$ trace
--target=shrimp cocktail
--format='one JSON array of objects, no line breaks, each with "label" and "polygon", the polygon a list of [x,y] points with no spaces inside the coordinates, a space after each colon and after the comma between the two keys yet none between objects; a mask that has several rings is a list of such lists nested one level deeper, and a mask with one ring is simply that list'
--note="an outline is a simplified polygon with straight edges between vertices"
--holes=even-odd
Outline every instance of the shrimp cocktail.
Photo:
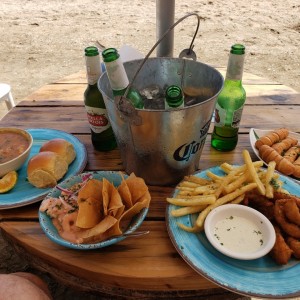
[{"label": "shrimp cocktail", "polygon": [[133,173],[125,179],[121,173],[118,175],[122,178],[121,183],[117,186],[106,178],[94,179],[92,173],[86,173],[80,182],[79,181],[67,188],[59,186],[55,187],[61,192],[58,197],[48,196],[42,203],[39,210],[50,217],[52,222],[60,236],[66,241],[77,244],[91,244],[100,242],[116,236],[121,236],[130,225],[132,219],[144,209],[149,207],[151,197],[147,186],[142,178],[136,177]]}]

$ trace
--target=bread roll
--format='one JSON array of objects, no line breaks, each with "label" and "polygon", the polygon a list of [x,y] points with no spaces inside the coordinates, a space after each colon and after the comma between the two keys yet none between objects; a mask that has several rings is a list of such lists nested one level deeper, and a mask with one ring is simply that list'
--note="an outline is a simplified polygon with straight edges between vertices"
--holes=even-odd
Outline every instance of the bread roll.
[{"label": "bread roll", "polygon": [[28,163],[27,172],[28,179],[30,183],[36,187],[41,188],[54,187],[60,179],[64,176],[68,169],[68,165],[66,161],[62,157],[57,154],[53,152],[45,151],[46,152],[41,152],[31,158]]},{"label": "bread roll", "polygon": [[65,140],[60,138],[56,138],[56,139],[49,140],[48,142],[44,143],[40,149],[40,152],[48,151],[57,153],[59,155],[64,159],[65,159],[68,164],[68,165],[75,159],[76,155],[76,153],[73,145],[69,142]]}]

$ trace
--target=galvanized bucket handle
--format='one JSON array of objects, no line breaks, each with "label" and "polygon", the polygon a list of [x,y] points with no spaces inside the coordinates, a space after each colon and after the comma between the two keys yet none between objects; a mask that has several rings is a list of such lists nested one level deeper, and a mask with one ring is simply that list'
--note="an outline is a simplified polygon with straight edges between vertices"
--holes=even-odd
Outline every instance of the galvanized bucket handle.
[{"label": "galvanized bucket handle", "polygon": [[124,94],[125,95],[115,97],[115,104],[121,115],[120,117],[131,124],[138,126],[142,124],[141,116],[138,116],[137,111],[127,98],[128,93],[141,69],[149,57],[158,45],[166,36],[176,26],[185,19],[191,16],[197,16],[197,26],[189,48],[182,51],[179,56],[181,58],[188,58],[192,59],[196,62],[196,55],[193,50],[194,46],[194,41],[198,32],[200,24],[200,16],[196,13],[190,13],[181,18],[170,27],[155,44],[148,53],[143,60],[135,73]]},{"label": "galvanized bucket handle", "polygon": [[[170,27],[155,44],[147,54],[137,70],[131,81],[126,90],[124,94],[125,99],[136,78],[139,72],[145,63],[148,58],[159,44],[172,29],[185,19],[193,15],[197,17],[197,27],[192,40],[190,46],[187,51],[187,54],[190,55],[193,53],[194,44],[193,44],[199,29],[200,23],[200,16],[196,13],[191,13],[181,18]],[[185,51],[184,49],[181,53],[184,51]]]}]

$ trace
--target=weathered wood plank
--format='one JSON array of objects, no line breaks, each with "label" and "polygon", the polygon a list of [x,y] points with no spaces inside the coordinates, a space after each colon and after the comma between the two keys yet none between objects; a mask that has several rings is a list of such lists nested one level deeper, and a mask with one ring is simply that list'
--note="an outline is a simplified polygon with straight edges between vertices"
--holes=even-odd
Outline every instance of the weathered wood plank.
[{"label": "weathered wood plank", "polygon": [[[70,133],[85,134],[91,133],[88,124],[84,107],[79,107],[75,106],[70,109],[64,109],[61,107],[17,107],[13,108],[9,114],[3,117],[2,122],[6,126],[12,126],[28,128],[45,128],[62,129]],[[240,129],[240,133],[248,133],[251,127],[263,129],[269,129],[281,127],[288,127],[291,131],[300,132],[300,122],[298,110],[292,105],[279,105],[261,106],[247,105],[244,109]],[[210,130],[211,133],[213,125],[212,123]]]},{"label": "weathered wood plank", "polygon": [[246,104],[247,105],[292,105],[290,104],[300,105],[300,94],[291,88],[283,85],[244,85],[247,97]]},{"label": "weathered wood plank", "polygon": [[[265,104],[269,105],[280,104],[300,104],[300,95],[293,89],[283,85],[268,85],[252,84],[250,85],[244,84],[247,96],[246,104]],[[35,92],[25,98],[24,100],[29,101],[42,102],[46,101],[78,101],[83,103],[83,95],[86,85],[84,84],[53,84],[44,86]],[[56,104],[55,102],[51,104]]]},{"label": "weathered wood plank", "polygon": [[[243,164],[242,151],[246,148],[250,153],[253,161],[257,160],[251,148],[248,134],[243,134],[239,136],[238,144],[235,151],[227,152],[219,152],[210,147],[210,135],[208,136],[199,161],[199,171],[219,165],[224,162],[227,162],[231,164]],[[85,171],[109,170],[118,171],[124,171],[120,155],[120,151],[117,149],[107,152],[100,152],[95,150],[92,145],[89,135],[75,135],[86,147],[88,156],[88,162]],[[175,187],[169,186],[170,187],[149,186],[150,193],[152,198],[151,205],[147,217],[151,219],[164,219],[165,215],[166,203],[165,199],[173,194]],[[37,215],[39,204],[35,204],[20,208],[5,210],[0,210],[0,220],[22,220],[26,219],[30,220],[37,219],[39,215]]]},{"label": "weathered wood plank", "polygon": [[64,109],[61,107],[16,107],[11,110],[9,114],[3,117],[2,122],[7,126],[30,128],[47,128],[58,129],[63,130],[70,133],[84,133],[89,134],[90,130],[89,125],[87,120],[85,108],[83,107],[73,107],[68,109]]},{"label": "weathered wood plank", "polygon": [[46,100],[42,101],[28,100],[23,100],[16,105],[19,107],[40,107],[47,106],[45,107],[56,106],[67,107],[78,106],[83,107],[84,105],[83,101],[81,100],[67,100],[69,101],[61,100]]},{"label": "weathered wood plank", "polygon": [[24,100],[43,101],[53,100],[76,101],[83,101],[83,94],[86,88],[86,84],[50,84],[42,87],[33,93],[24,98]]},{"label": "weathered wood plank", "polygon": [[81,279],[92,282],[101,287],[109,289],[115,287],[123,289],[163,291],[180,290],[204,290],[218,288],[217,286],[198,274],[183,261],[173,246],[168,236],[167,230],[164,222],[154,221],[145,221],[140,228],[142,230],[150,230],[149,235],[136,238],[129,238],[115,245],[94,251],[90,251],[88,255],[80,255],[80,259],[78,259],[78,251],[65,248],[57,245],[48,239],[45,235],[37,222],[3,222],[1,226],[8,237],[25,249],[32,256],[32,264],[35,257],[38,257],[45,263],[76,276],[80,272]]}]

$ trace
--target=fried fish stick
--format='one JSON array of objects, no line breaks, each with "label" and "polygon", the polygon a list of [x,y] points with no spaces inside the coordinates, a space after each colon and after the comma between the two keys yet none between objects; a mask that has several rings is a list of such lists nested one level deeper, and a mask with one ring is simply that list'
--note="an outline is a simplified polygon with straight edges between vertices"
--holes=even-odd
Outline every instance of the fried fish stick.
[{"label": "fried fish stick", "polygon": [[296,202],[293,198],[285,202],[283,209],[284,209],[284,213],[287,219],[291,222],[299,226],[300,226],[300,212]]},{"label": "fried fish stick", "polygon": [[285,216],[284,213],[283,207],[289,199],[280,199],[275,202],[274,212],[274,216],[276,221],[283,231],[290,236],[296,238],[296,239],[300,239],[300,227],[295,224],[288,221]]},{"label": "fried fish stick", "polygon": [[287,243],[289,247],[290,247],[293,252],[293,255],[298,259],[300,259],[300,241],[294,238],[290,237],[287,238]]},{"label": "fried fish stick", "polygon": [[275,243],[274,246],[270,252],[270,254],[277,264],[283,265],[287,264],[289,260],[291,257],[293,251],[290,248],[285,241],[281,233],[280,229],[276,226],[274,226],[276,237]]}]

